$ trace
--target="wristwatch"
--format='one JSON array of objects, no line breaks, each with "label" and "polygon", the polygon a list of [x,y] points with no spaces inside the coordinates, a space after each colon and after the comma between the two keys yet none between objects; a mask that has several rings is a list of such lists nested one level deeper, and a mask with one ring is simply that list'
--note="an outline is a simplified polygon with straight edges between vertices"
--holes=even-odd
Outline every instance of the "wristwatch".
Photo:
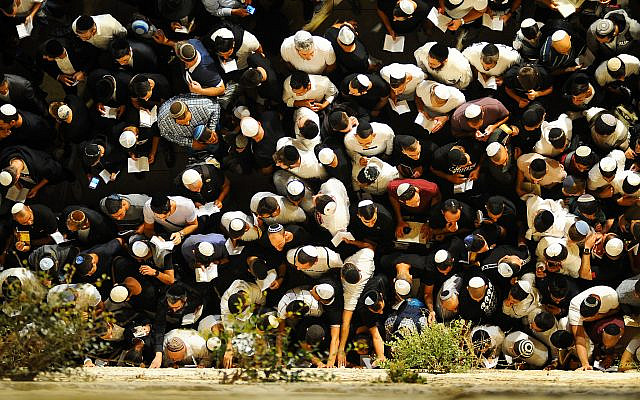
[{"label": "wristwatch", "polygon": [[159,276],[160,271],[159,270],[155,270],[155,272],[154,276],[157,277]]},{"label": "wristwatch", "polygon": [[582,253],[586,255],[590,255],[591,253],[591,249],[589,248],[584,248]]}]

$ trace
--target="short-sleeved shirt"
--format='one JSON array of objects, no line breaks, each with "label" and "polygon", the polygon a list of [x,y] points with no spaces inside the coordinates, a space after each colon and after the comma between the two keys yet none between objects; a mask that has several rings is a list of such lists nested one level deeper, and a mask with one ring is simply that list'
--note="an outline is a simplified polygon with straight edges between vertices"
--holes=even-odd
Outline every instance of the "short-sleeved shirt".
[{"label": "short-sleeved shirt", "polygon": [[314,49],[313,57],[309,60],[302,59],[295,48],[294,37],[292,36],[285,39],[282,44],[280,50],[281,56],[284,61],[290,63],[298,70],[312,74],[322,74],[328,65],[333,65],[336,61],[336,57],[332,45],[327,39],[313,35]]},{"label": "short-sleeved shirt", "polygon": [[145,204],[144,211],[144,222],[147,224],[151,224],[158,223],[170,232],[175,232],[180,230],[197,219],[196,208],[193,201],[180,196],[170,196],[169,199],[176,204],[175,211],[165,219],[161,219],[157,218],[151,209],[151,199]]},{"label": "short-sleeved shirt", "polygon": [[457,108],[452,115],[451,120],[451,131],[454,136],[473,136],[477,130],[468,125],[467,119],[464,115],[466,109],[469,105],[474,104],[480,106],[484,112],[482,125],[479,129],[482,133],[486,127],[495,123],[503,119],[509,115],[509,112],[503,104],[498,100],[489,97],[485,97],[465,103]]},{"label": "short-sleeved shirt", "polygon": [[608,286],[595,286],[588,289],[575,296],[570,303],[568,317],[568,323],[571,325],[578,326],[583,325],[583,318],[580,313],[580,307],[583,301],[592,294],[600,296],[601,306],[597,313],[606,313],[611,310],[617,308],[619,304],[617,292],[612,288]]},{"label": "short-sleeved shirt", "polygon": [[398,199],[397,190],[398,186],[404,183],[408,183],[419,190],[420,204],[416,207],[410,207],[404,203],[399,202],[403,211],[413,214],[425,214],[431,207],[434,196],[435,198],[439,193],[439,188],[435,183],[422,179],[396,179],[389,183],[387,191],[391,197],[399,201]]}]

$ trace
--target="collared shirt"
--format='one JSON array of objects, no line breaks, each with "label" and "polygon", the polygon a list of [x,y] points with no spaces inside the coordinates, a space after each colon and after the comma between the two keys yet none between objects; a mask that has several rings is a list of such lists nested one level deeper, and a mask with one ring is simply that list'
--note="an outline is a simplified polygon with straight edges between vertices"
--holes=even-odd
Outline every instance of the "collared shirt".
[{"label": "collared shirt", "polygon": [[359,299],[368,281],[373,274],[375,269],[374,258],[374,250],[367,248],[365,248],[358,251],[354,254],[346,259],[344,264],[351,263],[355,265],[360,273],[360,279],[356,284],[351,284],[342,279],[344,302],[344,310],[349,311],[355,311]]},{"label": "collared shirt", "polygon": [[466,15],[473,10],[479,11],[483,11],[488,5],[488,0],[463,0],[458,6],[452,9],[445,8],[445,14],[454,19],[458,19],[462,18]]},{"label": "collared shirt", "polygon": [[[109,14],[101,14],[103,15],[92,16],[96,27],[96,33],[87,42],[102,50],[108,50],[109,44],[114,36],[117,34],[127,34],[126,28],[121,25],[119,21]],[[78,19],[76,19],[72,24],[72,30],[77,34],[76,24]]]},{"label": "collared shirt", "polygon": [[251,241],[259,239],[260,235],[260,230],[256,222],[253,217],[248,215],[241,211],[231,211],[229,212],[225,212],[221,217],[221,224],[224,229],[229,233],[230,224],[232,220],[237,218],[242,220],[251,227],[238,239],[244,241]]},{"label": "collared shirt", "polygon": [[284,40],[281,46],[280,51],[281,56],[284,61],[290,63],[295,69],[312,74],[322,74],[325,70],[327,66],[335,64],[336,60],[335,53],[331,44],[327,39],[317,36],[313,36],[313,45],[314,49],[312,58],[309,60],[302,59],[296,50],[293,35]]},{"label": "collared shirt", "polygon": [[[616,126],[613,132],[609,135],[601,135],[597,133],[594,126],[591,127],[591,136],[596,146],[605,151],[618,148],[624,150],[628,148],[630,144],[630,133],[628,129],[620,119],[616,118]],[[583,112],[588,122],[591,123],[597,116],[603,112],[606,112],[606,109],[599,107],[593,107]]]},{"label": "collared shirt", "polygon": [[469,62],[477,71],[486,75],[495,76],[500,76],[513,65],[519,63],[521,60],[520,54],[514,49],[508,46],[501,44],[496,44],[499,52],[499,57],[495,66],[488,70],[485,70],[481,61],[481,57],[482,49],[489,43],[485,42],[479,42],[467,47],[462,53]]},{"label": "collared shirt", "polygon": [[627,170],[618,172],[611,183],[614,190],[614,194],[619,195],[626,195],[630,196],[639,197],[640,195],[640,189],[635,192],[630,194],[626,194],[623,189],[623,184],[626,178],[632,175],[639,175],[638,172],[630,170]]},{"label": "collared shirt", "polygon": [[316,217],[317,221],[321,226],[329,231],[332,236],[341,231],[346,231],[350,220],[349,206],[350,204],[348,194],[344,184],[335,178],[331,178],[321,185],[317,195],[323,194],[331,196],[336,203],[336,211],[331,215],[324,215],[316,211]]},{"label": "collared shirt", "polygon": [[431,92],[433,87],[437,85],[441,85],[440,83],[430,80],[425,80],[417,86],[415,95],[419,97],[430,115],[434,115],[439,116],[448,114],[467,101],[466,100],[465,96],[458,88],[447,85],[450,95],[449,99],[441,106],[434,106],[431,101]]},{"label": "collared shirt", "polygon": [[[371,157],[365,166],[361,166],[357,161],[353,163],[352,170],[352,177],[354,188],[356,188],[367,192],[373,195],[385,195],[390,182],[399,178],[400,177],[399,172],[396,167],[389,164],[375,157]],[[379,171],[379,176],[374,182],[368,185],[363,185],[356,179],[361,170],[370,165],[375,165]]]},{"label": "collared shirt", "polygon": [[541,137],[535,145],[533,151],[539,154],[550,157],[557,157],[565,151],[562,149],[556,149],[550,142],[548,137],[549,133],[552,128],[559,128],[566,133],[566,143],[570,143],[572,138],[572,120],[564,113],[559,116],[557,120],[549,122],[544,120],[541,125]]},{"label": "collared shirt", "polygon": [[419,48],[413,53],[418,66],[425,71],[437,81],[444,84],[451,85],[459,89],[464,89],[471,83],[473,76],[470,63],[460,51],[454,48],[449,48],[449,53],[444,65],[437,69],[431,68],[428,63],[428,57],[429,49],[438,42],[429,42]]},{"label": "collared shirt", "polygon": [[567,258],[561,262],[561,266],[558,273],[569,276],[573,278],[578,278],[582,261],[580,253],[580,250],[576,244],[568,242],[566,238],[562,238],[549,236],[543,236],[540,240],[536,248],[537,265],[544,265],[546,258],[544,252],[546,248],[556,243],[560,244],[567,248],[568,252]]},{"label": "collared shirt", "polygon": [[205,234],[189,235],[183,242],[181,246],[181,252],[184,259],[189,266],[193,266],[195,262],[194,250],[199,244],[205,242],[209,243],[213,246],[214,250],[212,257],[214,260],[218,260],[228,256],[228,252],[225,246],[226,238],[224,235],[217,233]]},{"label": "collared shirt", "polygon": [[[301,270],[301,272],[313,278],[317,278],[323,275],[331,269],[342,268],[343,262],[340,255],[334,251],[326,247],[320,246],[314,246],[318,254],[318,258],[317,262],[307,269]],[[301,246],[290,250],[286,254],[287,263],[295,267],[295,262],[298,254],[304,246]]]},{"label": "collared shirt", "polygon": [[[191,147],[193,142],[193,132],[196,126],[204,124],[208,129],[215,130],[220,116],[220,106],[217,100],[209,97],[191,94],[185,94],[176,96],[168,100],[161,105],[158,111],[158,126],[161,136],[170,141],[185,147]],[[179,100],[185,102],[191,113],[191,119],[188,125],[180,125],[170,116],[169,110],[172,103]]]},{"label": "collared shirt", "polygon": [[[260,289],[257,284],[238,279],[233,282],[220,298],[220,308],[222,321],[225,329],[232,330],[235,324],[239,321],[246,321],[252,314],[252,305],[261,305],[265,304],[266,298],[265,294]],[[248,293],[248,299],[249,307],[238,315],[231,314],[228,303],[230,296],[241,291]]]},{"label": "collared shirt", "polygon": [[393,142],[395,137],[393,129],[387,124],[376,122],[371,122],[372,131],[375,136],[370,144],[364,147],[357,141],[356,136],[357,127],[355,127],[348,133],[344,136],[344,144],[348,153],[354,161],[359,156],[373,156],[385,154],[389,156],[393,151]]},{"label": "collared shirt", "polygon": [[317,125],[319,130],[321,129],[320,117],[317,113],[310,109],[306,107],[300,107],[294,111],[293,117],[294,125],[294,131],[296,139],[298,140],[300,144],[304,145],[306,149],[311,150],[318,144],[321,142],[321,137],[319,133],[315,138],[307,139],[301,136],[300,131],[299,122],[309,120],[313,121]]},{"label": "collared shirt", "polygon": [[568,313],[568,324],[575,326],[579,326],[583,325],[583,318],[580,313],[580,307],[583,301],[592,294],[599,296],[601,304],[598,313],[606,313],[613,309],[616,309],[619,305],[618,296],[616,290],[608,286],[594,286],[578,294],[571,300]]},{"label": "collared shirt", "polygon": [[294,102],[300,100],[312,100],[318,102],[328,101],[330,104],[338,93],[337,87],[332,83],[328,77],[320,75],[309,75],[311,86],[310,90],[300,96],[296,95],[293,91],[290,85],[290,76],[285,79],[283,87],[283,102],[289,107],[294,107]]},{"label": "collared shirt", "polygon": [[406,64],[392,63],[382,68],[379,73],[383,80],[390,84],[390,77],[392,72],[397,70],[402,72],[407,76],[411,75],[412,79],[408,82],[407,82],[404,90],[398,97],[399,101],[403,100],[412,101],[414,100],[416,90],[418,86],[426,77],[424,71],[414,64]]},{"label": "collared shirt", "polygon": [[620,305],[628,305],[636,308],[640,307],[640,296],[635,295],[635,287],[636,283],[640,278],[640,274],[622,281],[616,289],[618,296]]},{"label": "collared shirt", "polygon": [[[526,238],[530,240],[540,240],[543,236],[564,237],[565,233],[566,222],[565,220],[568,216],[572,216],[566,209],[562,200],[543,199],[539,196],[532,194],[528,194],[522,199],[526,201],[528,230],[525,235]],[[543,233],[535,231],[534,224],[535,217],[540,210],[549,210],[554,216],[554,222],[551,228]]]},{"label": "collared shirt", "polygon": [[257,192],[251,197],[250,204],[250,208],[253,213],[257,214],[257,208],[259,203],[263,198],[270,197],[274,198],[278,204],[280,213],[275,217],[264,218],[265,223],[270,224],[275,224],[277,223],[285,225],[287,224],[302,223],[306,222],[306,215],[303,209],[293,204],[286,197],[269,192]]},{"label": "collared shirt", "polygon": [[304,304],[308,306],[310,310],[304,317],[320,317],[323,313],[323,308],[319,301],[315,299],[309,290],[298,288],[293,288],[286,292],[279,301],[277,307],[277,317],[285,320],[287,311],[286,310],[287,306],[292,302],[298,300],[302,300]]}]

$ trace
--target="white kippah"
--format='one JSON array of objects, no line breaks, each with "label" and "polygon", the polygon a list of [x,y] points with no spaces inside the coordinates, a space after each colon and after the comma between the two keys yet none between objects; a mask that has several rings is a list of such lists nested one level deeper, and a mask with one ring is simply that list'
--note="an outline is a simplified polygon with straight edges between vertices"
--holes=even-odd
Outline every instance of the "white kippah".
[{"label": "white kippah", "polygon": [[453,297],[456,293],[452,290],[442,290],[440,293],[440,300],[445,301]]},{"label": "white kippah", "polygon": [[335,155],[334,151],[331,148],[325,147],[318,153],[318,157],[320,162],[324,165],[327,165],[333,162]]},{"label": "white kippah", "polygon": [[347,46],[349,46],[353,44],[355,39],[355,35],[352,29],[347,26],[344,26],[339,30],[337,39],[343,44]]},{"label": "white kippah", "polygon": [[301,251],[308,255],[310,257],[314,258],[318,257],[318,253],[316,248],[315,246],[307,245],[302,247]]},{"label": "white kippah", "polygon": [[243,135],[247,137],[253,137],[257,135],[259,130],[259,125],[258,121],[251,117],[242,117],[240,124],[241,130]]},{"label": "white kippah", "polygon": [[188,169],[182,173],[182,181],[185,186],[187,185],[191,185],[197,182],[201,181],[201,179],[202,179],[200,175],[196,170],[192,169]]},{"label": "white kippah", "polygon": [[375,304],[372,298],[368,296],[365,299],[364,304],[368,306],[371,306]]},{"label": "white kippah", "polygon": [[222,343],[221,339],[215,336],[208,338],[206,344],[208,350],[210,351],[214,351],[220,348],[222,344]]},{"label": "white kippah", "polygon": [[301,30],[296,32],[294,36],[294,46],[297,48],[299,45],[308,43],[313,41],[313,39],[312,34],[307,31]]},{"label": "white kippah", "polygon": [[404,80],[406,76],[405,72],[401,67],[397,65],[393,65],[390,69],[390,78],[394,80]]},{"label": "white kippah", "polygon": [[8,186],[13,182],[13,178],[9,172],[7,171],[3,171],[1,172],[0,173],[0,184],[3,186]]},{"label": "white kippah", "polygon": [[10,116],[15,115],[17,112],[17,108],[10,104],[5,104],[1,106],[0,107],[0,113],[4,114],[2,115]]},{"label": "white kippah", "polygon": [[600,169],[605,172],[611,172],[615,171],[617,167],[617,163],[616,162],[612,157],[607,156],[602,159],[599,164]]},{"label": "white kippah", "polygon": [[363,200],[358,203],[358,208],[365,207],[374,203],[372,202],[374,201],[366,199],[368,200]]},{"label": "white kippah", "polygon": [[492,142],[487,146],[486,151],[487,156],[492,157],[496,155],[502,147],[500,143],[496,142]]},{"label": "white kippah", "polygon": [[408,191],[411,187],[411,185],[410,184],[405,182],[406,183],[402,183],[397,187],[396,192],[397,196],[401,196]]},{"label": "white kippah", "polygon": [[329,300],[334,296],[335,292],[333,287],[329,284],[323,283],[325,284],[320,284],[315,287],[315,290],[319,297],[323,300]]},{"label": "white kippah", "polygon": [[497,268],[500,275],[507,278],[511,277],[513,274],[513,270],[509,264],[504,262],[502,262],[498,264]]},{"label": "white kippah", "polygon": [[249,117],[250,113],[249,109],[245,106],[240,105],[242,106],[238,106],[233,109],[233,113],[236,118],[241,119],[244,117]]},{"label": "white kippah", "polygon": [[325,205],[322,211],[323,216],[324,215],[328,215],[329,216],[334,214],[336,210],[337,206],[337,204],[336,202],[332,200]]},{"label": "white kippah", "polygon": [[218,36],[224,39],[233,39],[234,37],[233,33],[227,28],[221,28],[217,30],[211,35],[211,40],[215,40]]},{"label": "white kippah", "polygon": [[121,146],[127,149],[131,148],[132,147],[136,144],[137,139],[136,134],[129,130],[124,130],[121,134],[119,138],[119,142]]},{"label": "white kippah", "polygon": [[602,122],[611,127],[613,127],[617,125],[617,119],[614,115],[607,113],[603,114],[602,114],[600,118],[601,118]]},{"label": "white kippah", "polygon": [[478,276],[475,276],[469,280],[468,286],[471,288],[480,288],[484,286],[486,284],[485,283],[484,279]]},{"label": "white kippah", "polygon": [[481,114],[482,110],[482,108],[476,104],[469,104],[471,105],[467,106],[464,112],[464,116],[468,119],[472,119],[476,118]]},{"label": "white kippah", "polygon": [[370,79],[367,76],[363,74],[358,74],[356,78],[361,85],[365,87],[368,87],[371,83]]},{"label": "white kippah", "polygon": [[198,244],[198,249],[199,253],[206,257],[208,257],[212,256],[214,252],[214,248],[212,244],[208,242],[202,242]]},{"label": "white kippah", "polygon": [[54,261],[49,257],[45,257],[41,259],[39,263],[40,270],[47,271],[54,267]]},{"label": "white kippah", "polygon": [[524,280],[520,280],[515,283],[518,284],[522,290],[528,294],[532,293],[531,292],[532,287],[529,281]]},{"label": "white kippah", "polygon": [[437,84],[434,89],[434,94],[440,99],[444,100],[448,100],[449,99],[451,94],[450,91],[449,87],[445,85]]},{"label": "white kippah", "polygon": [[293,180],[292,180],[288,183],[286,188],[288,193],[293,196],[297,196],[304,192],[304,184],[299,180],[295,179]]},{"label": "white kippah", "polygon": [[394,286],[396,293],[402,296],[409,294],[411,287],[410,283],[407,281],[402,279],[398,279],[397,281],[396,279]]},{"label": "white kippah", "polygon": [[23,203],[17,203],[13,205],[11,209],[11,213],[15,215],[24,210],[25,206]]},{"label": "white kippah", "polygon": [[447,250],[442,249],[440,250],[439,250],[435,253],[434,260],[437,263],[441,263],[445,261],[446,261],[449,256],[449,254]]},{"label": "white kippah", "polygon": [[607,62],[607,69],[614,72],[618,71],[622,66],[622,62],[621,61],[618,57],[610,58]]},{"label": "white kippah", "polygon": [[230,223],[230,229],[234,231],[239,231],[243,229],[245,225],[245,223],[242,219],[238,218],[234,218]]},{"label": "white kippah", "polygon": [[548,257],[555,257],[559,255],[562,251],[562,245],[559,243],[554,243],[550,245],[545,249],[545,255]]},{"label": "white kippah", "polygon": [[149,248],[147,244],[142,241],[137,241],[133,243],[132,247],[132,251],[135,256],[140,258],[145,257],[147,256],[149,252]]},{"label": "white kippah", "polygon": [[628,175],[627,174],[626,180],[628,184],[632,186],[636,186],[640,185],[640,176],[636,173],[632,173]]},{"label": "white kippah", "polygon": [[57,114],[59,119],[66,120],[71,113],[72,111],[70,107],[66,105],[61,105],[58,109]]},{"label": "white kippah", "polygon": [[521,26],[523,28],[529,28],[534,26],[538,24],[537,23],[533,18],[527,18],[522,21]]},{"label": "white kippah", "polygon": [[591,150],[588,146],[582,145],[576,149],[575,154],[579,156],[580,157],[586,157],[590,155],[592,151]]},{"label": "white kippah", "polygon": [[559,30],[555,32],[554,32],[552,36],[552,40],[553,42],[557,42],[562,40],[566,37],[568,36],[567,32],[563,30]]},{"label": "white kippah", "polygon": [[449,1],[452,5],[457,6],[463,2],[465,0],[449,0]]},{"label": "white kippah", "polygon": [[400,0],[399,4],[400,8],[405,14],[410,15],[414,12],[416,8],[416,4],[411,1],[407,0]]},{"label": "white kippah", "polygon": [[609,240],[607,242],[605,246],[605,250],[608,255],[612,257],[615,257],[621,254],[624,248],[624,244],[623,244],[622,240],[616,237]]},{"label": "white kippah", "polygon": [[111,289],[110,294],[110,299],[115,303],[121,303],[125,301],[129,294],[128,289],[124,286],[120,285],[116,285]]}]

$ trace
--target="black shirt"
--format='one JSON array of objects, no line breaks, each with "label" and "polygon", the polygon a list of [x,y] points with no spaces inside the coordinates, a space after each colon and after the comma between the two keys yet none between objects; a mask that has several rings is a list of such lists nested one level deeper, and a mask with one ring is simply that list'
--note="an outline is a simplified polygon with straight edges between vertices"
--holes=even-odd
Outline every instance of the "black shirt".
[{"label": "black shirt", "polygon": [[[436,149],[433,154],[433,160],[432,164],[433,168],[448,174],[462,174],[467,178],[471,171],[475,169],[484,152],[484,145],[474,139],[461,139],[455,142],[447,144]],[[450,164],[448,156],[451,150],[454,146],[462,146],[466,152],[470,157],[471,164],[464,166],[455,166]]]},{"label": "black shirt", "polygon": [[356,240],[368,240],[380,245],[387,245],[394,240],[395,226],[393,216],[382,204],[374,203],[374,204],[377,209],[377,218],[373,227],[370,227],[363,224],[357,213],[357,205],[351,208],[351,219],[348,231],[352,233]]},{"label": "black shirt", "polygon": [[210,164],[203,163],[201,164],[189,167],[189,169],[194,169],[200,174],[202,181],[202,186],[199,192],[194,192],[186,188],[182,182],[182,174],[178,175],[175,181],[176,186],[180,189],[181,195],[190,199],[195,203],[205,204],[216,200],[219,196],[223,185],[225,181],[224,173],[218,168]]},{"label": "black shirt", "polygon": [[340,94],[348,101],[358,106],[368,110],[374,109],[381,99],[389,96],[390,88],[386,81],[384,81],[378,74],[365,74],[372,83],[372,87],[366,91],[367,92],[358,96],[349,94],[349,84],[359,73],[352,73],[354,74],[347,75],[340,84]]},{"label": "black shirt", "polygon": [[0,144],[4,147],[15,145],[25,145],[35,149],[45,150],[52,146],[55,136],[53,128],[47,120],[36,114],[26,111],[20,110],[19,114],[22,118],[22,126],[11,128],[11,134],[4,139],[0,140]]},{"label": "black shirt", "polygon": [[263,139],[256,143],[252,138],[251,141],[251,148],[256,166],[263,168],[274,164],[273,159],[273,155],[276,151],[277,141],[284,136],[284,131],[278,113],[271,111],[267,111],[262,114],[260,119],[264,133]]},{"label": "black shirt", "polygon": [[416,1],[417,7],[411,17],[406,19],[403,21],[394,21],[393,11],[397,3],[395,0],[377,0],[377,8],[385,14],[389,20],[393,30],[398,34],[403,34],[411,32],[417,29],[421,24],[425,22],[428,12],[427,5],[423,2],[419,0]]},{"label": "black shirt", "polygon": [[33,243],[34,240],[43,239],[57,231],[57,221],[56,216],[50,208],[44,205],[35,204],[30,206],[33,213],[33,225],[21,225],[16,223],[16,228],[21,231],[28,231],[30,235],[30,239]]},{"label": "black shirt", "polygon": [[266,80],[257,87],[257,91],[260,97],[278,102],[278,103],[282,101],[282,94],[283,86],[279,81],[277,75],[270,62],[265,56],[259,53],[252,53],[247,59],[247,63],[249,67],[254,68],[260,67],[264,69],[267,76]]},{"label": "black shirt", "polygon": [[[382,274],[376,274],[369,279],[363,290],[363,294],[360,298],[356,309],[358,318],[360,324],[372,328],[378,326],[383,328],[385,319],[386,312],[380,314],[372,312],[366,304],[364,304],[364,296],[370,291],[375,291],[380,294],[382,294],[384,301],[384,311],[390,310],[392,296],[390,292],[390,286],[388,278]],[[384,335],[384,329],[379,329],[380,333]]]},{"label": "black shirt", "polygon": [[397,275],[396,270],[396,266],[401,263],[408,264],[410,267],[410,274],[415,278],[420,278],[422,280],[426,271],[426,257],[415,254],[404,253],[400,252],[394,252],[394,253],[382,256],[380,259],[380,265],[383,272],[391,279]]},{"label": "black shirt", "polygon": [[339,68],[343,73],[364,73],[368,71],[369,67],[369,55],[365,46],[357,37],[354,39],[355,49],[351,52],[346,52],[337,41],[337,39],[340,27],[329,27],[325,33],[325,38],[330,41],[334,50],[336,56],[336,60]]},{"label": "black shirt", "polygon": [[[459,202],[461,206],[461,214],[460,218],[457,222],[458,227],[458,231],[468,230],[474,228],[477,214],[473,208],[465,203]],[[442,212],[442,202],[441,204],[432,208],[429,222],[429,226],[433,229],[444,229],[447,223]]]},{"label": "black shirt", "polygon": [[404,178],[414,178],[412,174],[416,168],[422,167],[423,171],[421,175],[415,178],[424,177],[425,173],[428,172],[435,152],[438,148],[433,142],[428,142],[423,140],[419,140],[421,150],[418,158],[414,159],[408,156],[402,151],[402,147],[397,142],[397,136],[394,142],[394,147],[391,160],[391,164],[400,167],[399,170],[401,174]]}]

